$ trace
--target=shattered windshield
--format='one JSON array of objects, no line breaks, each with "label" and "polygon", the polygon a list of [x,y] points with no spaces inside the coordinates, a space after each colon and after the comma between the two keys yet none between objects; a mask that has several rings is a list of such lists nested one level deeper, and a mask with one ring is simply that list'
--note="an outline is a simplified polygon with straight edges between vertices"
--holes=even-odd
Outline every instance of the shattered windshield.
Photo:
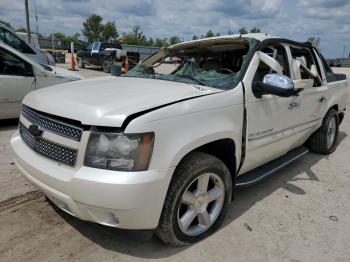
[{"label": "shattered windshield", "polygon": [[155,79],[195,84],[227,90],[232,88],[236,85],[239,78],[239,74],[247,54],[255,42],[251,39],[239,38],[220,38],[218,39],[211,39],[180,44],[161,50],[136,66],[124,76],[129,77],[150,78]]}]

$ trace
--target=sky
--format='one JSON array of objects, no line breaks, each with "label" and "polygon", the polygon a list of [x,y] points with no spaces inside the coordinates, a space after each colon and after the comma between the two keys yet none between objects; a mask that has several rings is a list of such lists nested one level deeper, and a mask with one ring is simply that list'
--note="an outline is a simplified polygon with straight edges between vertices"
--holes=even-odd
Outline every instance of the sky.
[{"label": "sky", "polygon": [[[327,58],[342,57],[345,48],[346,57],[350,52],[350,0],[215,0],[98,0],[29,0],[31,30],[35,31],[36,26],[35,15],[35,3],[37,8],[39,32],[48,35],[53,32],[62,32],[66,34],[81,33],[82,24],[90,14],[95,13],[103,17],[103,22],[114,21],[119,32],[129,32],[134,25],[139,25],[147,37],[169,37],[176,35],[185,40],[190,40],[194,34],[203,35],[209,30],[222,34],[226,34],[230,31],[237,32],[242,27],[251,28],[257,25],[264,32],[277,36],[288,38],[299,41],[304,41],[311,36],[317,36],[321,38],[320,47],[321,51]],[[25,27],[24,0],[0,0],[0,19],[9,22],[14,28]]]}]

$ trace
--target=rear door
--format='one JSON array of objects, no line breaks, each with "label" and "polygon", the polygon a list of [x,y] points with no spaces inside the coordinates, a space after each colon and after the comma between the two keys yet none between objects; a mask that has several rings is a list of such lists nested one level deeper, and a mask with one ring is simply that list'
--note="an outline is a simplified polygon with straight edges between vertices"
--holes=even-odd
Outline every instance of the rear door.
[{"label": "rear door", "polygon": [[35,78],[33,72],[32,66],[21,58],[2,48],[0,48],[0,119],[13,118],[18,117],[22,100],[26,94],[35,88]]},{"label": "rear door", "polygon": [[[302,88],[302,90],[299,94],[298,99],[298,108],[299,114],[298,118],[300,123],[297,131],[304,133],[303,140],[305,140],[315,129],[322,120],[321,118],[326,107],[326,100],[327,84],[324,80],[316,57],[311,48],[292,46],[288,46],[288,52],[291,62],[292,78],[296,88]],[[314,77],[307,73],[304,67],[320,76],[321,83],[317,83]]]}]

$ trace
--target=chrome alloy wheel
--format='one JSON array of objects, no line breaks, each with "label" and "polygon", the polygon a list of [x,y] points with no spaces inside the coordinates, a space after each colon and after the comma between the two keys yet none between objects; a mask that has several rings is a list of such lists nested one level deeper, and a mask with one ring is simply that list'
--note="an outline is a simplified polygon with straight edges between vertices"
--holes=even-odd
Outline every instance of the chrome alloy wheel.
[{"label": "chrome alloy wheel", "polygon": [[333,146],[336,135],[336,120],[333,116],[329,122],[327,132],[327,145],[328,149],[332,147]]},{"label": "chrome alloy wheel", "polygon": [[222,209],[225,198],[225,188],[224,183],[218,175],[213,173],[205,173],[194,179],[186,189],[182,196],[178,207],[177,218],[178,225],[180,229],[185,235],[192,236],[196,236],[206,231],[217,219]]}]

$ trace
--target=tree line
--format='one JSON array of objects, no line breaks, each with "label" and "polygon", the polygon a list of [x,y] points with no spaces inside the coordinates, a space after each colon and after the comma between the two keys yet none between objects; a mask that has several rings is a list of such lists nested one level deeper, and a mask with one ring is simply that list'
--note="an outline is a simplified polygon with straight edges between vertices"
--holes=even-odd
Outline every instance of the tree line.
[{"label": "tree line", "polygon": [[[184,41],[180,37],[175,35],[168,38],[154,38],[146,36],[139,25],[136,25],[132,27],[131,31],[122,33],[119,32],[115,23],[110,21],[103,23],[103,18],[96,14],[91,14],[82,25],[81,34],[77,32],[71,35],[66,35],[61,32],[54,32],[46,38],[69,42],[77,44],[80,37],[84,35],[88,42],[101,41],[117,41],[123,39],[124,44],[150,46],[159,47],[172,45]],[[254,33],[260,33],[262,28],[255,26],[249,30],[245,27],[240,28],[237,33],[241,34]],[[203,35],[193,35],[192,40],[217,36],[220,36],[220,33],[210,30]],[[311,37],[307,40],[315,46],[319,46],[320,40],[318,37]],[[19,28],[15,31],[22,32],[26,32],[26,28]],[[233,30],[228,30],[227,34],[231,35],[235,33]],[[11,27],[11,26],[8,22],[0,20],[0,22],[5,24]],[[40,33],[38,37],[44,37]]]}]

